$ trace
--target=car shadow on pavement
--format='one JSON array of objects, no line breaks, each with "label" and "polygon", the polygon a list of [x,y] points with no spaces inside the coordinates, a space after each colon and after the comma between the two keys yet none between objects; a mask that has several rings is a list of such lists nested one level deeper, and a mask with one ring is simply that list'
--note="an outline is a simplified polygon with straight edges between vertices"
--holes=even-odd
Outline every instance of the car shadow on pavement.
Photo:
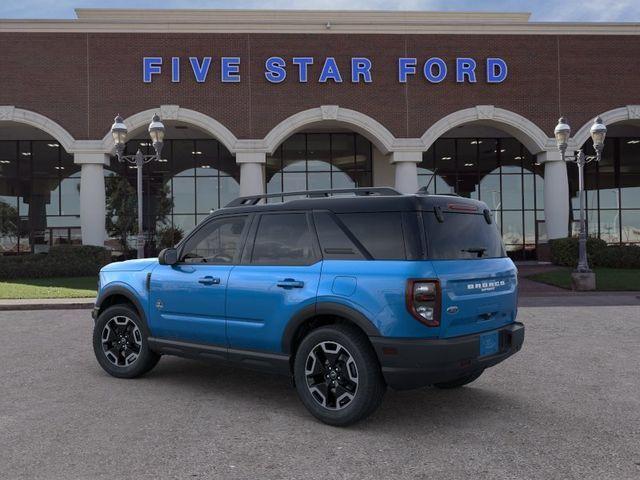
[{"label": "car shadow on pavement", "polygon": [[[266,409],[274,413],[305,417],[314,422],[298,399],[296,391],[288,377],[172,357],[164,357],[156,368],[144,377],[145,382],[161,382],[164,391],[175,390],[174,394],[193,399],[201,399],[218,403],[222,400],[239,410],[233,414],[241,415],[246,410]],[[430,387],[407,391],[396,391],[389,389],[379,409],[372,417],[351,428],[367,430],[383,430],[398,422],[415,425],[432,425],[443,422],[443,418],[462,424],[471,419],[478,420],[483,411],[492,416],[504,411],[522,408],[515,394],[506,393],[483,382],[482,378],[472,385],[452,390],[442,390]]]}]

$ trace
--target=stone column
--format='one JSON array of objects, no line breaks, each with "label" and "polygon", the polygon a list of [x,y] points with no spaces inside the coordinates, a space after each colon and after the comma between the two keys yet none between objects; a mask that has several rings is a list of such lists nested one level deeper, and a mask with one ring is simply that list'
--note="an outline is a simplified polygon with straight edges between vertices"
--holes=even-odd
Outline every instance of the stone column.
[{"label": "stone column", "polygon": [[236,161],[240,166],[240,196],[244,196],[259,195],[265,193],[264,172],[264,166],[266,162],[266,154],[263,152],[236,152]]},{"label": "stone column", "polygon": [[544,200],[545,220],[548,238],[551,239],[564,238],[568,236],[569,211],[569,191],[566,162],[562,161],[560,152],[550,151],[548,152],[542,152],[537,155],[537,159],[538,163],[544,164]]},{"label": "stone column", "polygon": [[103,167],[109,164],[109,154],[89,152],[91,153],[75,152],[74,157],[74,163],[81,165],[80,205],[81,232],[83,245],[92,245],[103,246],[106,236],[105,226],[106,206],[104,174]]},{"label": "stone column", "polygon": [[395,189],[404,194],[413,194],[417,192],[418,188],[418,183],[417,164],[422,161],[422,152],[418,151],[399,151],[391,153],[391,162],[395,167]]}]

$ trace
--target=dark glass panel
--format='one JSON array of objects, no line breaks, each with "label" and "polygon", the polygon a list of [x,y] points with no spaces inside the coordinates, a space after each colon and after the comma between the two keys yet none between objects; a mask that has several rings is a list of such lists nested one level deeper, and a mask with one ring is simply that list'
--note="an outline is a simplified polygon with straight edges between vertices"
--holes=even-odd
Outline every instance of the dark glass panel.
[{"label": "dark glass panel", "polygon": [[[343,171],[355,169],[355,136],[352,134],[340,134],[331,134],[331,154],[333,170]],[[311,171],[311,163],[309,168]]]},{"label": "dark glass panel", "polygon": [[418,174],[429,173],[433,173],[433,169],[435,168],[435,145],[432,145],[427,152],[424,152],[422,156],[422,161],[418,165]]},{"label": "dark glass panel", "polygon": [[[285,140],[282,146],[283,164],[283,171],[287,172],[296,171],[306,171],[306,142],[304,134],[296,134]],[[314,153],[312,155],[313,159],[318,159],[327,163],[328,169],[329,158],[328,135],[326,135],[326,146],[322,143],[314,143],[311,149]]]},{"label": "dark glass panel", "polygon": [[380,260],[404,260],[406,257],[401,216],[393,213],[352,213],[348,214],[339,214],[338,217],[358,240],[375,259]]},{"label": "dark glass panel", "polygon": [[256,233],[256,237],[252,253],[251,263],[261,265],[303,265],[312,263],[315,257],[313,236],[304,213],[296,213],[294,214],[275,214],[262,216]]},{"label": "dark glass panel", "polygon": [[236,162],[235,157],[222,145],[219,146],[220,152],[220,157],[219,166],[220,174],[223,175],[233,177],[238,183],[240,180],[240,166]]},{"label": "dark glass panel", "polygon": [[171,166],[171,170],[174,176],[193,176],[195,172],[194,168],[196,155],[198,158],[202,155],[198,155],[194,152],[199,152],[195,148],[195,142],[191,140],[172,140],[172,158],[173,162]]},{"label": "dark glass panel", "polygon": [[356,146],[356,168],[361,171],[372,171],[372,146],[370,141],[364,137],[360,135],[355,134]]},{"label": "dark glass panel", "polygon": [[57,143],[53,143],[50,141],[34,141],[32,144],[32,159],[33,177],[57,177],[61,167],[59,164],[59,147]]},{"label": "dark glass panel", "polygon": [[476,174],[466,174],[464,175],[458,175],[457,180],[457,184],[456,193],[464,197],[477,199],[479,198],[478,185],[478,178]]},{"label": "dark glass panel", "polygon": [[0,177],[16,177],[18,174],[17,143],[14,141],[0,141]]},{"label": "dark glass panel", "polygon": [[498,167],[498,139],[479,139],[483,142],[477,145],[479,150],[478,159],[478,168],[480,175],[493,174]]},{"label": "dark glass panel", "polygon": [[502,173],[521,173],[523,161],[523,148],[519,141],[512,138],[501,138],[499,141],[499,150],[501,169]]},{"label": "dark glass panel", "polygon": [[19,141],[18,145],[19,149],[18,158],[18,162],[19,176],[23,178],[31,177],[32,166],[32,162],[31,141]]},{"label": "dark glass panel", "polygon": [[456,163],[455,158],[456,154],[455,149],[455,139],[443,138],[437,140],[435,144],[435,165],[437,169],[436,173],[442,176],[449,175],[456,175]]},{"label": "dark glass panel", "polygon": [[219,168],[218,149],[218,142],[215,140],[209,139],[211,140],[195,140],[195,148],[196,174],[199,176],[216,176]]},{"label": "dark glass panel", "polygon": [[457,155],[456,164],[458,173],[466,173],[477,172],[478,166],[477,167],[478,149],[479,146],[483,145],[484,141],[481,139],[469,139],[465,138],[456,140],[456,151]]}]

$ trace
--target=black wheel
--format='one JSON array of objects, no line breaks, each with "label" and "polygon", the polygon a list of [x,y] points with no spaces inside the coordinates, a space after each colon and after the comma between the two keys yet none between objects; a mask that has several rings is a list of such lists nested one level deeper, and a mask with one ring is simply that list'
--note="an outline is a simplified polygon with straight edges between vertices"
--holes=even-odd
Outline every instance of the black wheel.
[{"label": "black wheel", "polygon": [[95,323],[93,334],[93,342],[94,352],[98,362],[106,372],[115,377],[124,378],[133,378],[144,374],[153,368],[159,360],[160,356],[149,349],[147,341],[148,334],[146,327],[138,314],[132,307],[125,305],[114,305],[102,312]]},{"label": "black wheel", "polygon": [[474,381],[479,378],[482,374],[484,370],[478,371],[453,380],[452,381],[437,383],[433,385],[436,387],[442,389],[453,389],[461,387],[470,383]]},{"label": "black wheel", "polygon": [[352,424],[367,417],[376,410],[382,400],[386,387],[377,358],[366,336],[356,328],[346,325],[333,325],[313,330],[303,339],[297,351],[294,363],[294,374],[297,392],[304,405],[316,418],[329,425],[344,426]]}]

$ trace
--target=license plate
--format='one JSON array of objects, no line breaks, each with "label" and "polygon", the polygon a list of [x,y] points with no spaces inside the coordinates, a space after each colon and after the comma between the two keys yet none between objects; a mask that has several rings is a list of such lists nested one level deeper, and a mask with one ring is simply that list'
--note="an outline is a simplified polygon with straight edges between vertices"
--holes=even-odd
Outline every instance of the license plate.
[{"label": "license plate", "polygon": [[480,352],[479,356],[482,357],[491,355],[497,353],[499,349],[499,332],[495,331],[490,333],[482,334],[480,337]]}]

